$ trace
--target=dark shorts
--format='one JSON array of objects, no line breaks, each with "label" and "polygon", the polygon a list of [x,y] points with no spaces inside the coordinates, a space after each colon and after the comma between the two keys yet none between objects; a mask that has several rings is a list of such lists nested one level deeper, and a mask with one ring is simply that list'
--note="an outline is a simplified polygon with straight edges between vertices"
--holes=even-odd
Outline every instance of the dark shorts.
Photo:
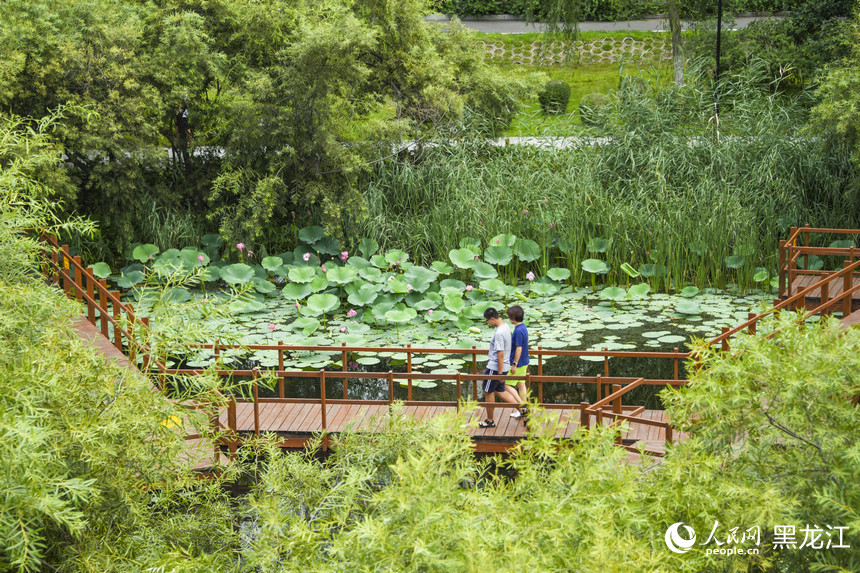
[{"label": "dark shorts", "polygon": [[[496,392],[506,392],[506,387],[505,382],[500,380],[491,380],[485,380],[483,386],[483,390],[485,394]],[[499,374],[496,370],[485,369],[484,375],[497,375]]]}]

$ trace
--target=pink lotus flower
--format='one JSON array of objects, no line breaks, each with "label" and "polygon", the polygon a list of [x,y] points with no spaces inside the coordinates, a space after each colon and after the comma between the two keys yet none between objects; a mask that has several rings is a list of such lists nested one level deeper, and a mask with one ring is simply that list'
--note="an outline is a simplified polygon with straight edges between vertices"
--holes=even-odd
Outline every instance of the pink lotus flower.
[{"label": "pink lotus flower", "polygon": [[357,312],[354,309],[350,309],[347,314],[348,317],[352,317],[356,316]]},{"label": "pink lotus flower", "polygon": [[303,258],[304,261],[308,262],[311,256],[310,253],[305,253],[302,258]]},{"label": "pink lotus flower", "polygon": [[533,272],[529,272],[528,274],[527,272],[526,279],[529,281],[533,281],[535,280],[535,276]]},{"label": "pink lotus flower", "polygon": [[479,260],[479,256],[477,254],[474,258],[474,260]]},{"label": "pink lotus flower", "polygon": [[268,326],[269,329],[273,331],[277,329],[277,327],[274,323],[270,323]]},{"label": "pink lotus flower", "polygon": [[342,261],[346,261],[349,255],[348,251],[342,251],[340,255],[341,262]]},{"label": "pink lotus flower", "polygon": [[327,271],[326,267],[324,266],[326,265],[322,265],[321,269],[323,273],[326,273]]},{"label": "pink lotus flower", "polygon": [[413,286],[411,284],[407,284],[407,292],[411,292],[413,290]]},{"label": "pink lotus flower", "polygon": [[199,255],[197,258],[198,261],[200,262],[204,262],[205,259],[203,255]]},{"label": "pink lotus flower", "polygon": [[469,292],[473,290],[473,286],[471,285],[467,285],[465,288],[466,292]]},{"label": "pink lotus flower", "polygon": [[499,238],[496,238],[496,244],[500,244],[501,240],[500,236]]},{"label": "pink lotus flower", "polygon": [[245,248],[245,244],[240,242],[236,244],[236,247],[240,252],[244,250]]},{"label": "pink lotus flower", "polygon": [[295,304],[295,308],[298,309],[300,309],[300,305],[297,301]]},{"label": "pink lotus flower", "polygon": [[526,215],[530,214],[528,209],[524,209],[526,210],[523,210],[523,214]]},{"label": "pink lotus flower", "polygon": [[433,311],[433,309],[430,309],[427,311],[428,315],[432,315]]},{"label": "pink lotus flower", "polygon": [[249,250],[247,254],[247,255],[249,258],[253,258],[254,256],[254,252]]},{"label": "pink lotus flower", "polygon": [[152,260],[153,259],[153,255],[151,253],[148,258],[150,259],[148,260]]},{"label": "pink lotus flower", "polygon": [[345,333],[347,332],[347,328],[345,327],[341,327],[340,330],[341,333]]},{"label": "pink lotus flower", "polygon": [[386,280],[390,281],[394,279],[395,278],[393,274],[392,276],[388,276],[390,277]]}]

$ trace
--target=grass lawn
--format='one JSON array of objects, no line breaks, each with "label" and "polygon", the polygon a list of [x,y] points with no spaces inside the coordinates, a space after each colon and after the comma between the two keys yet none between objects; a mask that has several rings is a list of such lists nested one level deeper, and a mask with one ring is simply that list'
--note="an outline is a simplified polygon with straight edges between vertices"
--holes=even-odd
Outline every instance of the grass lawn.
[{"label": "grass lawn", "polygon": [[[534,93],[523,103],[521,110],[508,129],[503,132],[502,136],[512,137],[529,136],[560,136],[571,135],[582,126],[577,108],[583,96],[594,93],[607,94],[617,89],[622,71],[622,64],[608,64],[586,65],[575,67],[505,64],[495,64],[505,75],[532,83],[535,87]],[[543,113],[537,99],[537,92],[540,86],[549,79],[560,79],[567,82],[571,88],[571,97],[565,114],[547,116]],[[654,69],[647,64],[636,66],[627,63],[623,67],[623,73],[642,75],[651,81],[667,82],[671,81],[671,62],[667,62]]]}]

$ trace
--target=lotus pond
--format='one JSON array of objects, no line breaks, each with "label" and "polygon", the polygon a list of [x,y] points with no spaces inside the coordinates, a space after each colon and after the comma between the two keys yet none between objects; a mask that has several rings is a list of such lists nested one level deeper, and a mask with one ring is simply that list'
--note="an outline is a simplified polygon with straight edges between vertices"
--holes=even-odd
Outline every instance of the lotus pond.
[{"label": "lotus pond", "polygon": [[[692,337],[709,338],[719,335],[722,327],[740,325],[750,313],[768,307],[772,295],[762,292],[743,293],[686,290],[685,295],[658,293],[633,299],[601,300],[600,295],[612,287],[594,292],[589,288],[561,287],[552,295],[538,296],[532,291],[533,285],[526,284],[516,287],[509,301],[477,289],[461,292],[462,308],[456,321],[440,296],[440,309],[415,310],[420,301],[407,295],[403,303],[380,301],[378,307],[359,309],[339,306],[315,317],[317,310],[276,297],[254,295],[250,307],[247,295],[236,299],[223,292],[195,293],[184,304],[191,316],[204,300],[210,306],[227,305],[243,312],[206,320],[208,329],[244,345],[287,344],[404,347],[408,344],[428,348],[477,348],[479,369],[487,361],[486,348],[492,331],[482,321],[483,310],[490,305],[500,309],[515,303],[523,307],[530,334],[530,348],[593,350],[685,351]],[[668,379],[673,378],[673,361],[663,358],[610,358],[611,376],[639,376]],[[589,376],[603,373],[603,357],[544,357],[544,374]],[[412,355],[413,372],[446,373],[467,372],[471,369],[471,355],[436,354]],[[405,371],[406,353],[349,353],[349,371]],[[291,352],[284,355],[284,369],[341,369],[341,352]],[[277,368],[278,351],[237,349],[223,353],[224,358],[237,367]],[[545,402],[574,402],[594,400],[595,389],[578,384],[544,384]],[[452,383],[413,380],[413,397],[417,400],[452,400],[456,391]],[[355,399],[384,399],[389,395],[386,381],[349,379],[349,397]],[[313,397],[320,395],[316,380],[294,379],[284,385],[288,397]],[[662,387],[640,387],[629,396],[629,402],[659,408],[656,394]],[[204,368],[214,361],[213,351],[203,350],[179,359],[185,367]],[[332,398],[343,396],[339,382],[328,389]],[[405,381],[396,391],[396,397],[406,399]],[[463,397],[471,396],[471,389],[464,384]],[[403,314],[391,314],[391,308],[402,310]],[[436,300],[426,293],[420,300]]]}]

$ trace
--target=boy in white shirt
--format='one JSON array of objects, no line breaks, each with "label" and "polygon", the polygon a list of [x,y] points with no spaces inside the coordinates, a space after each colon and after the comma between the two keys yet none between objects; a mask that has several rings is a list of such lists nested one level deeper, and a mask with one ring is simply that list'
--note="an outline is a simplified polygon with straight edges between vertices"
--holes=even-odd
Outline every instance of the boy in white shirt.
[{"label": "boy in white shirt", "polygon": [[[488,365],[484,373],[488,375],[507,374],[510,368],[511,340],[511,333],[509,327],[501,318],[497,310],[493,307],[485,309],[484,316],[488,325],[495,328],[490,344]],[[484,381],[483,388],[487,403],[494,403],[496,396],[506,403],[517,404],[521,402],[518,395],[513,387],[507,388],[504,381],[489,379]],[[496,426],[494,419],[494,406],[486,406],[487,418],[479,424],[479,428],[492,428]]]}]

